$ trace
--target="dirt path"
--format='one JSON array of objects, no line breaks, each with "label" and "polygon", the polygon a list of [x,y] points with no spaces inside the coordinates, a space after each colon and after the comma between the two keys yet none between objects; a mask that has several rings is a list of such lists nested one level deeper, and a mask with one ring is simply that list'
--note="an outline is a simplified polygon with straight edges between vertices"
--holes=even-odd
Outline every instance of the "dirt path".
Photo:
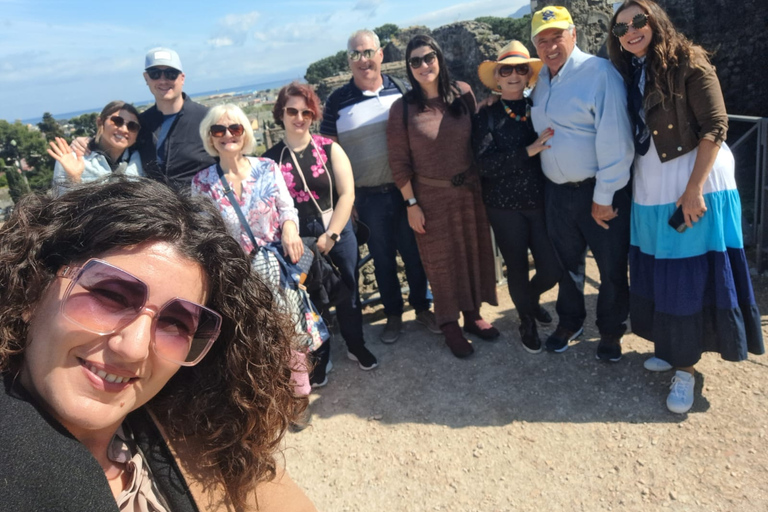
[{"label": "dirt path", "polygon": [[[517,319],[505,286],[498,289],[500,307],[484,307],[484,315],[504,332],[499,342],[473,341],[477,353],[467,360],[455,360],[441,339],[414,322],[405,321],[405,332],[395,345],[384,345],[377,339],[384,322],[381,310],[370,315],[366,333],[369,347],[379,357],[380,367],[372,372],[361,372],[355,363],[348,361],[340,338],[334,339],[333,365],[328,386],[312,394],[313,425],[301,433],[288,435],[285,451],[289,472],[322,511],[596,511],[601,510],[768,511],[768,356],[753,356],[743,363],[728,363],[708,353],[698,366],[695,404],[689,415],[673,415],[664,407],[671,373],[654,374],[643,370],[642,363],[652,350],[651,344],[631,335],[624,337],[622,361],[613,365],[596,362],[594,354],[598,336],[594,323],[595,280],[587,287],[590,303],[585,335],[564,354],[527,354],[518,342]],[[768,278],[754,278],[761,311],[768,312]],[[542,302],[554,313],[555,291],[550,291]],[[597,273],[590,259],[587,274],[596,280]],[[546,336],[553,326],[541,329]],[[412,310],[404,319],[413,320]]]}]

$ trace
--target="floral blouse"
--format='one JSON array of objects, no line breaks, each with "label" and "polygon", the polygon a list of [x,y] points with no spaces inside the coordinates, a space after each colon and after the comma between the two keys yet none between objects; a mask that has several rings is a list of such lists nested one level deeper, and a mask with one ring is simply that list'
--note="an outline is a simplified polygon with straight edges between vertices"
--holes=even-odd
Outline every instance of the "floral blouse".
[{"label": "floral blouse", "polygon": [[[266,158],[248,157],[252,169],[249,178],[242,182],[242,193],[238,202],[258,244],[263,246],[281,239],[281,228],[284,222],[290,220],[298,226],[298,214],[282,174],[274,161]],[[248,255],[253,249],[253,245],[247,233],[242,227],[237,214],[226,195],[216,170],[216,164],[198,172],[192,180],[192,195],[206,195],[212,198],[221,213],[231,235],[237,239]]]}]

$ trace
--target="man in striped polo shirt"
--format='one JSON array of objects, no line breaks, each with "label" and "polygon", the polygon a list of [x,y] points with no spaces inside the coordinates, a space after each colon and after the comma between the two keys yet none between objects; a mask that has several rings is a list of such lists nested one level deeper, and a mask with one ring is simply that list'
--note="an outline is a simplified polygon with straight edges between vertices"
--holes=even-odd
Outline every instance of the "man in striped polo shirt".
[{"label": "man in striped polo shirt", "polygon": [[408,224],[406,208],[401,194],[394,183],[388,161],[386,125],[392,103],[402,95],[404,88],[401,82],[381,73],[383,55],[378,36],[370,30],[358,30],[348,39],[348,61],[353,77],[350,82],[333,92],[327,101],[320,130],[322,134],[340,143],[350,159],[355,181],[355,206],[360,220],[371,228],[368,247],[374,261],[376,279],[388,321],[380,339],[385,343],[394,343],[399,337],[402,327],[403,300],[397,273],[396,255],[399,250],[405,266],[406,275],[410,289],[409,302],[416,312],[416,319],[434,333],[441,333],[430,310],[431,296],[413,232]]}]

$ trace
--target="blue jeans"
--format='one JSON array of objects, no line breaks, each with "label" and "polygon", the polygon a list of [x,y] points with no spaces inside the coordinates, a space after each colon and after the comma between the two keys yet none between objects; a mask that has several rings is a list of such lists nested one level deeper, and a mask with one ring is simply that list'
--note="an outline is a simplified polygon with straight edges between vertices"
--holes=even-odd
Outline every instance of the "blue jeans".
[{"label": "blue jeans", "polygon": [[400,191],[393,184],[389,186],[357,188],[355,204],[360,220],[370,228],[370,237],[367,244],[375,266],[375,275],[386,315],[398,316],[403,313],[404,306],[397,272],[396,255],[398,250],[404,263],[405,271],[410,290],[408,301],[417,313],[429,309],[432,298],[413,232],[408,223],[407,214]]},{"label": "blue jeans", "polygon": [[628,257],[630,234],[630,217],[631,201],[628,186],[616,192],[613,198],[613,207],[618,209],[618,217],[607,222],[609,229],[604,229],[596,223],[591,214],[594,183],[583,182],[578,186],[570,184],[559,185],[546,181],[546,217],[547,229],[563,269],[556,306],[560,326],[575,332],[583,325],[586,315],[584,298],[585,270],[585,260],[587,248],[591,249],[600,274],[600,282],[596,312],[596,324],[601,335],[620,336],[626,331],[626,321],[629,310]]},{"label": "blue jeans", "polygon": [[[340,238],[331,249],[329,253],[330,258],[339,271],[343,282],[351,292],[342,296],[336,306],[336,314],[341,334],[350,350],[364,345],[362,311],[359,294],[357,265],[359,258],[357,241],[351,223],[349,221],[340,234]],[[317,238],[325,232],[321,219],[316,217],[300,218],[300,236],[305,237],[313,236]]]}]

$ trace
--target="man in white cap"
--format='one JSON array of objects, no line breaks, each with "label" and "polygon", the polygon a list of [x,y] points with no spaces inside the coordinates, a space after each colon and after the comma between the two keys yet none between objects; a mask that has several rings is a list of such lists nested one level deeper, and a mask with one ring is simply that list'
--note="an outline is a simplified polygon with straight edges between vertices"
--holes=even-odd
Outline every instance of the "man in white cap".
[{"label": "man in white cap", "polygon": [[144,169],[148,176],[179,188],[187,187],[196,173],[200,170],[213,164],[214,160],[204,149],[199,133],[199,126],[208,109],[190,99],[182,90],[185,77],[180,59],[177,53],[171,49],[159,47],[151,49],[146,55],[144,78],[156,101],[155,105],[140,114],[141,130],[138,143]]},{"label": "man in white cap", "polygon": [[571,16],[564,7],[550,6],[537,11],[532,18],[532,40],[544,65],[532,94],[533,106],[531,113],[535,129],[539,134],[548,128],[554,128],[554,136],[547,142],[552,148],[541,153],[542,169],[547,179],[545,205],[548,232],[565,271],[560,284],[556,307],[559,318],[558,329],[546,340],[546,350],[563,353],[568,347],[568,343],[582,333],[586,312],[584,300],[586,247],[591,250],[600,273],[600,283],[596,312],[600,340],[596,355],[598,359],[615,362],[621,358],[621,338],[625,331],[629,307],[627,268],[630,226],[630,197],[628,187],[634,147],[626,103],[626,89],[620,76],[608,61],[582,52],[576,45],[576,31]]}]

